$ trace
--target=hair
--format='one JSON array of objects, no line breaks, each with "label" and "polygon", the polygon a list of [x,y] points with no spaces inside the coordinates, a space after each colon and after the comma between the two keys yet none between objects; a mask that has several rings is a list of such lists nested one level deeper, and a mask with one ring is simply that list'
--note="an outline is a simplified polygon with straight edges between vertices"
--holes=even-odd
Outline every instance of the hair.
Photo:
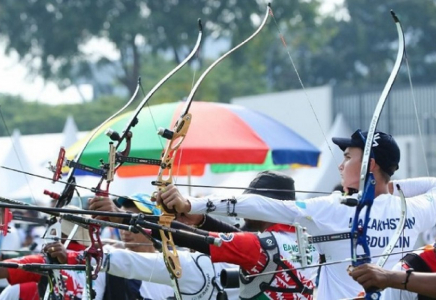
[{"label": "hair", "polygon": [[[384,169],[379,168],[381,176],[385,182],[385,183],[389,183],[391,179],[391,177],[388,173],[383,170]],[[391,167],[391,170],[394,171],[395,169],[395,167]]]},{"label": "hair", "polygon": [[[380,167],[379,168],[380,174],[385,183],[389,183],[391,179],[391,176],[378,165],[375,159],[373,158],[375,163]],[[391,166],[390,168],[393,174],[393,172],[398,169],[397,168],[396,166]],[[362,151],[361,159],[363,159],[363,148]]]}]

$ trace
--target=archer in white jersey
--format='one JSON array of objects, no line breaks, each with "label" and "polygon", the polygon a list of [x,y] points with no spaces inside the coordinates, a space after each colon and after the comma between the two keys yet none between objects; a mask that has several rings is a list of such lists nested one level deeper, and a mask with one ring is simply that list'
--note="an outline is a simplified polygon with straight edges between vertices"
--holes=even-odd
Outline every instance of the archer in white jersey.
[{"label": "archer in white jersey", "polygon": [[[390,178],[398,167],[400,152],[395,140],[389,135],[377,131],[372,148],[375,158],[370,158],[369,171],[373,173],[376,182],[374,203],[371,212],[367,236],[367,241],[372,255],[380,255],[388,244],[390,239],[396,231],[402,215],[401,200],[393,186],[399,184],[407,199],[407,218],[405,222],[404,231],[397,243],[394,252],[412,250],[419,233],[435,226],[436,206],[435,196],[436,178],[420,178],[390,182]],[[309,199],[302,201],[279,201],[257,195],[246,194],[230,199],[219,197],[191,198],[185,199],[174,186],[168,186],[165,191],[158,194],[157,200],[181,213],[211,213],[225,215],[234,212],[238,217],[290,224],[297,222],[306,227],[309,233],[313,235],[335,234],[349,231],[354,217],[355,209],[341,204],[342,194],[334,193],[328,196]],[[321,270],[318,291],[319,299],[335,299],[353,297],[364,289],[346,273],[350,261],[324,266]],[[344,152],[344,159],[339,168],[342,178],[342,185],[346,191],[359,188],[360,172],[364,143],[356,132],[351,139],[332,139]],[[317,244],[319,252],[325,255],[327,263],[350,258],[350,240],[344,240],[336,242]],[[388,258],[385,268],[391,269],[402,255],[393,255]]]}]

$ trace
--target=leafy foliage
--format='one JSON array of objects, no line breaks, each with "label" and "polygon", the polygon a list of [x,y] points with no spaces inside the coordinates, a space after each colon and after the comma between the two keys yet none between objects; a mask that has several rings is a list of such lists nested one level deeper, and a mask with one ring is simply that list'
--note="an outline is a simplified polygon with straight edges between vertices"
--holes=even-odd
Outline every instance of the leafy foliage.
[{"label": "leafy foliage", "polygon": [[[0,97],[0,103],[9,127],[18,128],[24,133],[61,132],[66,115],[73,114],[81,130],[91,129],[117,110],[132,93],[141,75],[145,94],[170,70],[186,57],[194,45],[198,31],[196,24],[199,17],[203,20],[204,34],[210,41],[217,38],[214,45],[227,44],[230,49],[251,35],[259,25],[266,10],[266,3],[261,0],[244,1],[224,0],[83,0],[79,1],[63,0],[5,0],[0,3],[0,36],[6,43],[6,52],[17,52],[22,62],[31,68],[32,72],[57,83],[61,88],[90,82],[94,87],[96,98],[93,102],[80,105],[59,105],[54,107],[37,103],[27,103],[20,98],[8,96]],[[302,88],[293,63],[306,87],[335,83],[353,88],[384,83],[391,69],[397,45],[397,37],[389,11],[393,8],[401,20],[405,31],[408,56],[414,83],[430,83],[436,80],[436,50],[434,42],[436,4],[433,0],[409,1],[344,0],[343,6],[330,15],[320,12],[321,0],[275,0],[272,4],[274,15],[256,38],[230,56],[214,69],[203,82],[196,96],[195,100],[229,102],[233,97]],[[151,99],[150,104],[181,100],[188,95],[195,81],[219,53],[203,46],[197,57],[168,81]],[[97,39],[104,40],[116,49],[118,59],[86,50],[87,43]],[[121,86],[127,91],[125,97],[111,96]],[[407,81],[407,71],[404,67],[398,81]],[[285,48],[281,41],[281,37],[287,43]]]},{"label": "leafy foliage", "polygon": [[62,131],[67,116],[72,114],[77,124],[79,130],[90,130],[102,123],[105,119],[117,111],[124,103],[125,99],[121,99],[114,97],[105,97],[97,100],[97,101],[84,104],[64,105],[53,106],[36,102],[27,102],[20,98],[6,95],[0,95],[0,109],[1,113],[4,118],[1,122],[0,127],[0,135],[5,136],[9,135],[13,129],[18,128],[22,134],[54,133]]}]

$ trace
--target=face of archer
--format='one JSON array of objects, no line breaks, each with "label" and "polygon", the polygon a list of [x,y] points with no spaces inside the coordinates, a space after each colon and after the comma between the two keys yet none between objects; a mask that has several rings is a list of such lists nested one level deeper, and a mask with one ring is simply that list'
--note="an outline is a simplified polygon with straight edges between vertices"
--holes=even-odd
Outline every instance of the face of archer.
[{"label": "face of archer", "polygon": [[344,157],[342,163],[338,166],[341,176],[341,183],[344,188],[350,188],[359,189],[359,182],[361,166],[363,151],[361,148],[355,147],[347,147],[343,153]]},{"label": "face of archer", "polygon": [[[136,252],[154,252],[155,250],[153,246],[151,241],[144,235],[141,233],[133,233],[128,231],[120,230],[121,239],[125,243],[125,247],[130,250]],[[129,212],[136,213],[140,213],[140,210],[135,207],[135,208],[131,207],[127,208],[123,207],[124,210]]]}]

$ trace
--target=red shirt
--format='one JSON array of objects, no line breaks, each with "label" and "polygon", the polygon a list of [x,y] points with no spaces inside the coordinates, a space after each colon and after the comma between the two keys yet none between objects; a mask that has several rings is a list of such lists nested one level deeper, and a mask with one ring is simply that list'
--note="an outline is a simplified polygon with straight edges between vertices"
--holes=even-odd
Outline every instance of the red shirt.
[{"label": "red shirt", "polygon": [[[431,245],[427,245],[423,248],[423,252],[418,255],[425,261],[427,265],[431,270],[432,273],[436,272],[436,253],[435,248]],[[411,267],[406,264],[408,263],[403,263],[402,266],[404,269],[408,269]]]},{"label": "red shirt", "polygon": [[[226,262],[238,265],[249,274],[258,274],[263,272],[266,266],[268,259],[268,254],[261,246],[258,236],[254,233],[248,232],[218,233],[211,232],[210,235],[221,238],[223,241],[220,248],[212,245],[209,247],[211,260],[214,262]],[[268,299],[313,299],[312,295],[306,293],[302,294],[293,294],[269,291],[264,291],[267,295]],[[287,272],[280,272],[275,275],[274,283],[276,287],[285,288],[291,286],[295,286],[295,282]],[[277,224],[268,228],[266,231],[277,232],[282,232],[295,233],[295,227],[288,225]],[[315,284],[312,279],[306,277],[297,270],[290,271],[302,282],[304,286],[313,289]],[[295,267],[290,261],[283,260],[286,269],[291,269]],[[283,269],[280,265],[277,270]],[[296,298],[301,295],[305,298]]]},{"label": "red shirt", "polygon": [[[221,238],[223,241],[222,245],[218,247],[211,245],[210,248],[210,255],[213,262],[226,262],[236,264],[249,273],[259,273],[265,265],[267,258],[267,254],[261,247],[261,245],[257,235],[250,232],[244,232],[222,233],[211,232],[210,235],[212,236]],[[265,231],[280,232],[278,231],[289,232],[295,232],[295,228],[288,225],[276,224],[266,229]]]},{"label": "red shirt", "polygon": [[[7,279],[10,285],[26,283],[33,282],[39,283],[42,275],[20,269],[14,269],[8,268],[8,277]],[[61,270],[62,275],[66,277],[65,286],[68,291],[72,291],[74,295],[79,295],[83,294],[83,286],[77,284],[74,279],[70,274],[71,273]],[[41,254],[36,254],[34,255],[30,255],[19,258],[5,260],[4,262],[19,263],[19,264],[38,263],[46,263],[45,257]],[[75,242],[71,242],[68,247],[68,250],[74,250],[67,252],[67,264],[77,264],[77,253],[73,251],[81,251],[85,249],[85,246],[82,245]],[[22,288],[20,287],[20,296],[21,292]],[[25,298],[20,297],[22,299],[27,299]]]}]

